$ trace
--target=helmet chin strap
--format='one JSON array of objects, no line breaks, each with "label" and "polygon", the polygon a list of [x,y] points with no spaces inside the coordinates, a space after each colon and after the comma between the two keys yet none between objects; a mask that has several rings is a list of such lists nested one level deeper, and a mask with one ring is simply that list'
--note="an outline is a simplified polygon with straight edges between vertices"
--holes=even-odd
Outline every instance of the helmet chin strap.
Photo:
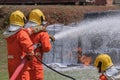
[{"label": "helmet chin strap", "polygon": [[98,71],[100,74],[101,72],[101,68],[102,64],[101,60],[98,64],[98,66],[97,66],[99,70]]}]

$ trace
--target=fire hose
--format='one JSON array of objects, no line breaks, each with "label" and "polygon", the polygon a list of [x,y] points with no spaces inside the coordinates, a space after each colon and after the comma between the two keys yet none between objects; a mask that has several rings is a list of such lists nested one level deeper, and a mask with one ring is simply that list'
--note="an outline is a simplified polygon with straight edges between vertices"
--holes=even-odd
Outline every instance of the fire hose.
[{"label": "fire hose", "polygon": [[[26,59],[24,58],[21,63],[16,69],[12,76],[11,76],[10,80],[15,80],[22,70],[26,62]],[[48,68],[57,73],[65,77],[69,78],[73,80],[77,80],[76,79],[72,77],[59,72],[59,71],[56,70],[52,68],[40,60],[38,56],[36,54],[35,56],[37,60]]]},{"label": "fire hose", "polygon": [[[10,80],[15,80],[20,73],[24,67],[25,64],[27,60],[24,58],[21,62],[21,64],[17,67],[15,71],[11,77]],[[76,79],[70,76],[64,74],[52,68],[40,60],[38,56],[36,54],[35,56],[37,60],[48,68],[57,73],[65,77],[69,78],[73,80],[77,80]],[[50,35],[50,39],[53,41],[55,41],[54,37]],[[35,48],[36,48],[40,46],[42,45],[40,44],[35,44]],[[36,47],[36,46],[37,46],[37,47]]]},{"label": "fire hose", "polygon": [[69,78],[73,80],[77,80],[76,79],[70,76],[64,74],[52,68],[40,60],[40,59],[36,54],[35,56],[37,60],[48,68],[57,73],[65,77]]},{"label": "fire hose", "polygon": [[21,64],[17,67],[15,71],[11,77],[10,80],[15,80],[22,70],[26,62],[26,61],[25,57],[21,62]]}]

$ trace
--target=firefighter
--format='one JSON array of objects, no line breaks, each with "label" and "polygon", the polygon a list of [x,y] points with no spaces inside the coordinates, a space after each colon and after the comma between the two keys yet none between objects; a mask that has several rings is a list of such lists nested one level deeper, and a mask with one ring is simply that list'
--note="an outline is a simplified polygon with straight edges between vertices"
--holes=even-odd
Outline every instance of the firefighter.
[{"label": "firefighter", "polygon": [[[43,55],[45,52],[49,52],[51,49],[51,44],[49,39],[49,35],[48,32],[44,31],[40,32],[39,32],[31,35],[31,39],[34,44],[38,44],[38,42],[41,46],[36,49],[35,49],[34,53],[35,51],[35,55],[39,56],[39,57],[41,60],[42,62]],[[29,28],[27,27],[31,26],[33,27],[39,25],[43,25],[47,22],[45,22],[46,20],[44,15],[42,11],[38,9],[34,9],[30,12],[28,21],[25,27],[25,28]],[[30,72],[30,77],[31,79],[29,80],[44,80],[44,75],[42,63],[41,63],[35,58],[33,58],[33,60],[30,64],[31,69]]]},{"label": "firefighter", "polygon": [[112,62],[111,57],[107,54],[101,54],[97,56],[94,63],[94,66],[97,67],[99,73],[101,73],[100,78],[99,80],[120,80],[120,70],[114,66],[114,64]]},{"label": "firefighter", "polygon": [[[37,19],[36,21],[30,20],[28,22],[25,26],[25,29],[24,29],[28,34],[30,36],[35,33],[42,32],[42,31],[46,31],[46,27],[50,24],[47,22],[46,23],[45,17],[42,11],[39,12],[42,14],[39,14],[44,16],[42,17],[44,18],[40,17],[41,18],[41,22],[37,22]],[[49,37],[52,42],[56,41],[55,40],[55,37],[54,36],[49,34]],[[33,15],[33,17],[34,17],[34,16]]]},{"label": "firefighter", "polygon": [[[26,56],[30,59],[32,59],[34,54],[34,47],[32,46],[33,44],[28,34],[27,32],[26,34],[26,31],[22,29],[25,23],[26,19],[26,18],[23,13],[19,10],[17,10],[15,11],[10,14],[10,19],[9,17],[10,23],[10,24],[8,28],[3,34],[4,35],[7,42],[8,58],[8,66],[9,80],[11,76],[12,76],[16,69],[18,67],[22,60]],[[29,75],[29,68],[26,64],[24,68],[19,75],[16,80],[30,80]]]}]

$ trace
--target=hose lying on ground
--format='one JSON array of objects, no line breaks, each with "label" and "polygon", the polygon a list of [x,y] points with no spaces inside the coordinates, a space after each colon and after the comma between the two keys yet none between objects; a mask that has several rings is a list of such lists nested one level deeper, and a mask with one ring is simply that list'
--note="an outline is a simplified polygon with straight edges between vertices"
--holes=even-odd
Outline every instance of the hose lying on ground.
[{"label": "hose lying on ground", "polygon": [[76,79],[72,77],[59,72],[59,71],[56,70],[52,68],[40,60],[40,58],[36,55],[35,54],[36,59],[48,68],[61,75],[65,77],[69,78],[73,80],[77,80]]}]

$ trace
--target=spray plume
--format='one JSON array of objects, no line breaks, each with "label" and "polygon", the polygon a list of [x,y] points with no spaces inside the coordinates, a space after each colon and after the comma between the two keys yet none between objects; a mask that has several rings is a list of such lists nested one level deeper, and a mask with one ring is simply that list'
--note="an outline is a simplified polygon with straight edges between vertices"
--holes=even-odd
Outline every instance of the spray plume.
[{"label": "spray plume", "polygon": [[116,15],[117,16],[114,16],[110,17],[112,16],[97,19],[93,20],[88,19],[90,20],[85,20],[78,25],[66,30],[64,30],[54,35],[57,41],[58,40],[64,38],[70,38],[68,39],[72,38],[76,38],[82,36],[87,36],[87,34],[94,33],[92,34],[99,33],[106,33],[111,34],[117,31],[118,33],[120,30],[120,16]]}]

